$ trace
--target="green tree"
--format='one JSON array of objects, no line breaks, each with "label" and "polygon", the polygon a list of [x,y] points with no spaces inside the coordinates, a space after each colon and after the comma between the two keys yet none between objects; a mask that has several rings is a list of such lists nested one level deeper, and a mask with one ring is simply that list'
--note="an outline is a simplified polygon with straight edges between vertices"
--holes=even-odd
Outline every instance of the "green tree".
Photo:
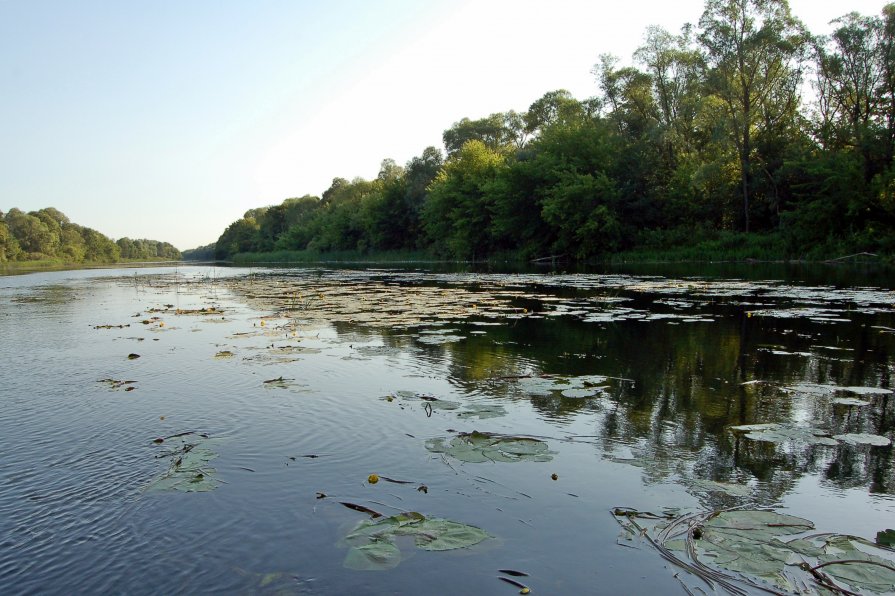
[{"label": "green tree", "polygon": [[84,241],[85,249],[85,253],[84,258],[88,261],[95,262],[110,263],[117,262],[120,258],[120,251],[117,245],[107,237],[93,229],[89,228],[81,228],[80,233]]},{"label": "green tree", "polygon": [[0,221],[0,262],[12,261],[16,259],[20,251],[20,249],[17,241],[10,231],[5,221]]},{"label": "green tree", "polygon": [[9,230],[20,246],[23,252],[27,254],[27,258],[33,258],[37,259],[54,256],[59,243],[58,234],[51,230],[45,222],[31,213],[27,214],[16,208],[12,208],[6,215],[5,220]]},{"label": "green tree", "polygon": [[243,252],[249,252],[255,250],[256,237],[259,227],[257,223],[253,217],[244,217],[229,225],[219,238],[215,247],[215,258],[218,260],[226,260],[230,259],[237,254]]},{"label": "green tree", "polygon": [[82,234],[81,227],[75,224],[69,223],[63,223],[61,226],[60,239],[61,247],[59,253],[62,256],[69,262],[78,263],[82,262],[86,259],[87,249],[86,243]]},{"label": "green tree", "polygon": [[801,71],[798,65],[806,45],[807,37],[801,24],[791,13],[787,0],[707,0],[705,10],[699,22],[701,30],[699,39],[706,60],[708,91],[720,99],[723,106],[727,130],[738,155],[744,228],[747,233],[750,228],[750,199],[752,192],[753,164],[755,160],[754,136],[776,124],[778,118],[794,118],[799,102],[798,92],[801,81]]},{"label": "green tree", "polygon": [[505,151],[511,148],[517,148],[524,144],[525,132],[525,126],[524,119],[514,112],[496,113],[477,120],[463,118],[443,133],[443,141],[449,157],[461,150],[464,145],[472,140],[480,141],[490,149],[496,151]]},{"label": "green tree", "polygon": [[304,250],[314,237],[320,218],[321,200],[316,196],[306,195],[302,197],[286,199],[283,203],[285,210],[286,230],[277,240],[275,248],[279,250]]},{"label": "green tree", "polygon": [[547,127],[559,125],[567,126],[582,122],[587,116],[587,111],[584,105],[573,97],[570,92],[564,89],[560,89],[546,93],[540,98],[531,104],[524,116],[525,132],[529,135],[536,136]]},{"label": "green tree", "polygon": [[660,137],[659,141],[662,145],[664,160],[670,170],[676,168],[682,159],[695,150],[697,143],[695,136],[695,124],[702,97],[702,60],[700,54],[692,44],[690,26],[685,26],[680,35],[674,35],[659,27],[648,27],[644,43],[635,53],[635,58],[645,66],[652,82],[654,102],[656,107],[654,113],[658,121]]},{"label": "green tree", "polygon": [[430,244],[439,254],[474,260],[488,254],[490,247],[491,206],[486,193],[488,185],[494,180],[500,170],[505,167],[505,160],[502,154],[478,140],[469,140],[454,155],[450,157],[431,185],[428,199],[423,210],[423,223]]}]

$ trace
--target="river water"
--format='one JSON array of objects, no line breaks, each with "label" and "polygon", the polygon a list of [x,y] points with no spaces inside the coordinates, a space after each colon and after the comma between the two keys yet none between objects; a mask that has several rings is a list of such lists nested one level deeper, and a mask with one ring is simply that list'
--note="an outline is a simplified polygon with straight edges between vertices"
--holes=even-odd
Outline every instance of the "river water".
[{"label": "river water", "polygon": [[[776,269],[615,271],[601,274],[442,272],[423,269],[246,269],[179,266],[175,268],[56,272],[0,277],[0,591],[6,594],[128,593],[515,594],[525,585],[534,593],[685,593],[682,584],[699,585],[644,540],[625,532],[612,510],[619,507],[665,515],[739,507],[770,509],[811,520],[817,530],[875,539],[878,532],[895,526],[895,471],[891,441],[895,435],[895,292],[885,275],[826,270],[804,273]],[[358,535],[357,526],[406,519],[409,511],[434,521],[426,530]],[[462,537],[441,550],[446,527],[465,529]]]}]

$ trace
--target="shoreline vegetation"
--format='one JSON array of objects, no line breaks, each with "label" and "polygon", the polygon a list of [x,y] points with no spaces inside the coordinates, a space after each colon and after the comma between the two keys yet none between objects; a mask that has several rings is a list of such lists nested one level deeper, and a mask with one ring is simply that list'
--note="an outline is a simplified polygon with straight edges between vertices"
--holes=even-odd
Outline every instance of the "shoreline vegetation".
[{"label": "shoreline vegetation", "polygon": [[60,260],[42,259],[44,260],[33,260],[0,262],[0,275],[11,275],[55,271],[71,271],[85,269],[137,268],[150,267],[169,267],[184,264],[183,260],[159,260],[147,261],[139,259],[131,260],[121,260],[114,262],[99,262],[93,261],[71,262]]},{"label": "shoreline vegetation", "polygon": [[830,36],[813,35],[791,12],[786,0],[707,0],[700,19],[676,33],[650,26],[629,67],[605,53],[594,67],[596,96],[579,100],[563,89],[547,92],[521,113],[512,110],[456,122],[442,134],[443,149],[429,146],[403,166],[384,158],[375,180],[336,178],[320,196],[306,195],[248,211],[223,231],[215,243],[181,252],[166,242],[122,238],[115,242],[95,231],[72,223],[56,209],[0,212],[0,263],[26,261],[37,267],[115,263],[133,259],[231,262],[237,265],[344,262],[499,263],[573,264],[675,262],[866,262],[887,265],[895,264],[895,3],[883,5],[878,15],[845,14],[834,22]]},{"label": "shoreline vegetation", "polygon": [[430,146],[403,166],[384,158],[375,180],[336,178],[320,196],[306,195],[249,211],[226,228],[214,244],[186,252],[184,257],[250,263],[368,260],[400,261],[413,254],[440,261],[555,261],[557,256],[574,263],[633,261],[830,261],[847,257],[890,263],[895,253],[895,3],[882,6],[879,15],[846,14],[833,22],[834,31],[828,36],[812,35],[783,0],[707,0],[700,19],[677,33],[650,26],[629,67],[612,55],[602,55],[593,69],[596,95],[582,100],[561,89],[545,93],[523,112],[508,111],[456,122],[442,134],[443,149]]},{"label": "shoreline vegetation", "polygon": [[182,253],[170,243],[153,240],[122,238],[114,241],[97,231],[71,222],[65,214],[51,206],[43,209],[26,213],[17,208],[12,208],[6,213],[0,212],[0,270],[53,269],[151,261],[178,261],[182,259]]},{"label": "shoreline vegetation", "polygon": [[[508,264],[553,267],[570,264],[591,265],[647,264],[654,263],[795,263],[818,264],[866,264],[889,267],[895,264],[891,255],[863,251],[847,252],[851,247],[841,246],[838,252],[811,251],[799,256],[787,255],[782,248],[780,238],[773,235],[730,233],[720,233],[693,245],[665,246],[645,246],[634,249],[605,254],[582,261],[560,254],[531,258],[526,258],[517,253],[505,252],[491,255],[479,260],[440,258],[427,251],[366,251],[348,250],[323,252],[313,250],[257,252],[238,253],[226,262],[239,266],[342,263],[423,264],[452,263],[489,264]],[[201,261],[214,262],[214,258],[209,255]],[[185,262],[198,259],[191,259],[185,251]]]}]

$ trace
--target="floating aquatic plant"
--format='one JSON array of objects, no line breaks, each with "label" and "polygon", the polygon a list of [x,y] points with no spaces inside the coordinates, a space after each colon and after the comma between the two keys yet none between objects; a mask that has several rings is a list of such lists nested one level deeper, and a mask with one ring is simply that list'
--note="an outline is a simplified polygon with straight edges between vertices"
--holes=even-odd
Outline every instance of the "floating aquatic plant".
[{"label": "floating aquatic plant", "polygon": [[361,521],[342,541],[349,546],[343,565],[350,569],[367,571],[372,570],[385,570],[393,568],[399,564],[402,557],[401,552],[395,542],[398,537],[411,537],[417,548],[429,551],[442,551],[462,549],[476,545],[491,537],[488,533],[477,527],[439,518],[430,518],[416,512],[408,512],[386,517]]},{"label": "floating aquatic plant", "polygon": [[155,445],[164,445],[165,452],[156,457],[169,458],[169,468],[149,484],[146,491],[156,491],[206,492],[217,488],[216,469],[209,467],[209,462],[218,456],[209,446],[212,440],[204,433],[187,432],[154,440]]},{"label": "floating aquatic plant", "polygon": [[644,537],[664,558],[712,587],[718,585],[730,594],[746,594],[745,588],[780,594],[777,589],[802,592],[801,587],[812,581],[831,593],[850,594],[855,590],[883,593],[895,590],[895,552],[860,537],[830,533],[805,535],[815,527],[811,520],[770,510],[755,509],[751,510],[738,509],[693,513],[679,516],[655,514],[617,507],[613,512],[617,521],[634,537]]},{"label": "floating aquatic plant", "polygon": [[430,452],[446,454],[460,461],[471,463],[498,462],[514,462],[527,461],[544,462],[551,461],[554,453],[544,441],[530,437],[494,434],[475,431],[471,433],[461,433],[452,438],[434,438],[426,441],[425,446]]}]

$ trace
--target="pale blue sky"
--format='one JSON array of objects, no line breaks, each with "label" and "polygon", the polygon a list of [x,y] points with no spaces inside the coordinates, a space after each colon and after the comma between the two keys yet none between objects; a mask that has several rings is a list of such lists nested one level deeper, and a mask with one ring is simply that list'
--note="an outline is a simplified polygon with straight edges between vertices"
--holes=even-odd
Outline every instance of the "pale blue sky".
[{"label": "pale blue sky", "polygon": [[[441,147],[441,132],[462,117],[477,118],[496,111],[523,110],[545,92],[565,87],[581,100],[598,92],[590,70],[602,52],[611,52],[628,61],[648,25],[657,24],[675,31],[685,22],[699,21],[703,0],[602,2],[591,0],[385,0],[275,1],[191,0],[140,2],[85,0],[0,0],[0,210],[57,207],[74,221],[112,236],[165,240],[184,250],[215,241],[224,228],[248,209],[278,203],[288,197],[323,193],[334,176],[374,178],[384,157],[403,163],[430,145]],[[876,15],[885,2],[861,0],[847,2],[792,0],[793,12],[815,32],[827,32],[826,22],[849,10]]]}]

